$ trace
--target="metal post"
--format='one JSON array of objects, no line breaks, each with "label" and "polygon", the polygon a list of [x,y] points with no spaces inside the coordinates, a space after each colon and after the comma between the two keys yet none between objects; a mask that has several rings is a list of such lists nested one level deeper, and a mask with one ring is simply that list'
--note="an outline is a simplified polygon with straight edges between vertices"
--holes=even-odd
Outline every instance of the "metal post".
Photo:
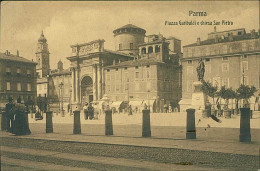
[{"label": "metal post", "polygon": [[112,116],[112,110],[106,110],[105,113],[105,135],[113,135],[113,131]]},{"label": "metal post", "polygon": [[188,109],[186,110],[187,114],[186,130],[186,139],[196,139],[196,135],[195,120],[195,109]]},{"label": "metal post", "polygon": [[143,110],[142,111],[143,115],[142,124],[142,137],[151,137],[151,133],[150,118],[150,110],[145,109]]}]

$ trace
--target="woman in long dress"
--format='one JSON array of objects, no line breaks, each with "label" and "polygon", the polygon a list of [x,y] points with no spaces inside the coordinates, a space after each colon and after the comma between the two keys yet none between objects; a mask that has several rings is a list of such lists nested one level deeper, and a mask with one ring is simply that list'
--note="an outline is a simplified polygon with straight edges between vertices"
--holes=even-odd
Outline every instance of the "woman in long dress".
[{"label": "woman in long dress", "polygon": [[21,103],[21,99],[19,97],[17,100],[17,104],[15,104],[13,111],[15,117],[13,126],[12,127],[12,133],[16,135],[29,135],[31,132],[29,128],[28,120],[26,118],[27,110],[26,112],[26,107],[25,105]]}]

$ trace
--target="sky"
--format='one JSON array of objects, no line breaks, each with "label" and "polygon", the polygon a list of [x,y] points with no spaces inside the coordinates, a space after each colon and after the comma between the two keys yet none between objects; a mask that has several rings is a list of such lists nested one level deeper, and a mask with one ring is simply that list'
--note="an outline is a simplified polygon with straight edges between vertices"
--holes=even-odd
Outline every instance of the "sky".
[{"label": "sky", "polygon": [[[158,2],[152,1],[147,2],[127,1],[112,2],[92,1],[53,1],[37,2],[29,1],[25,2],[15,1],[1,2],[1,24],[0,51],[4,53],[7,49],[14,55],[18,49],[20,55],[28,59],[35,59],[35,55],[38,39],[43,31],[48,43],[50,54],[50,64],[52,69],[56,69],[58,60],[62,60],[64,64],[64,68],[68,68],[70,64],[66,58],[72,55],[70,45],[89,42],[98,39],[105,39],[105,49],[115,50],[115,43],[113,33],[115,29],[130,23],[146,30],[146,35],[161,33],[165,37],[172,36],[182,40],[182,46],[196,42],[198,36],[203,40],[207,39],[207,34],[213,31],[214,25],[165,25],[165,21],[170,21],[174,22],[179,20],[186,21],[220,21],[224,20],[233,22],[233,25],[220,25],[216,26],[218,31],[240,28],[245,28],[248,33],[254,28],[257,32],[259,28],[259,1],[162,1]],[[202,12],[206,12],[208,16],[189,16],[189,11]]]}]

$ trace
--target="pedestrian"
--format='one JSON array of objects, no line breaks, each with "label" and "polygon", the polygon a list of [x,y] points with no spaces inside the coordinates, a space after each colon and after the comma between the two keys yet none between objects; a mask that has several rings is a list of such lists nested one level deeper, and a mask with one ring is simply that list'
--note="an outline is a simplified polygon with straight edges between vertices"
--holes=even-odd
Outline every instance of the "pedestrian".
[{"label": "pedestrian", "polygon": [[130,115],[134,114],[132,112],[132,106],[130,104],[129,109],[129,115]]},{"label": "pedestrian", "polygon": [[30,132],[28,121],[26,120],[26,116],[25,116],[27,113],[25,105],[21,103],[21,99],[20,96],[17,100],[17,104],[15,104],[13,112],[14,116],[14,124],[13,124],[11,129],[13,134],[18,135],[27,135],[31,134],[31,130]]},{"label": "pedestrian", "polygon": [[88,120],[89,116],[88,111],[88,103],[86,102],[83,108],[84,115],[84,119],[87,120]]},{"label": "pedestrian", "polygon": [[94,109],[91,103],[90,103],[88,107],[88,112],[89,118],[91,121],[94,117]]},{"label": "pedestrian", "polygon": [[170,103],[169,105],[169,113],[173,112],[172,111],[172,107]]},{"label": "pedestrian", "polygon": [[12,111],[15,105],[14,105],[12,97],[9,97],[8,101],[10,101],[6,104],[5,108],[6,114],[7,127],[6,128],[8,132],[11,132],[11,127],[13,124],[14,116],[13,111]]},{"label": "pedestrian", "polygon": [[219,102],[217,102],[218,115],[219,116],[223,115],[221,113],[221,107]]},{"label": "pedestrian", "polygon": [[145,103],[144,105],[144,109],[147,110],[148,108],[147,104]]}]

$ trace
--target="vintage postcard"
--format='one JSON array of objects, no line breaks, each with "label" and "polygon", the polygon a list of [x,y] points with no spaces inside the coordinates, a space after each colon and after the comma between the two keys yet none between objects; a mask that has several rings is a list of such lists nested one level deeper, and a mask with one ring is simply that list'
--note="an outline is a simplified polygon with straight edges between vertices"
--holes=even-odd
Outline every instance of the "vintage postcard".
[{"label": "vintage postcard", "polygon": [[232,1],[2,1],[0,13],[1,19],[0,32],[0,108],[1,130],[1,170],[118,170],[122,171],[161,170],[259,170],[260,100],[260,48],[259,1],[237,1]]}]

